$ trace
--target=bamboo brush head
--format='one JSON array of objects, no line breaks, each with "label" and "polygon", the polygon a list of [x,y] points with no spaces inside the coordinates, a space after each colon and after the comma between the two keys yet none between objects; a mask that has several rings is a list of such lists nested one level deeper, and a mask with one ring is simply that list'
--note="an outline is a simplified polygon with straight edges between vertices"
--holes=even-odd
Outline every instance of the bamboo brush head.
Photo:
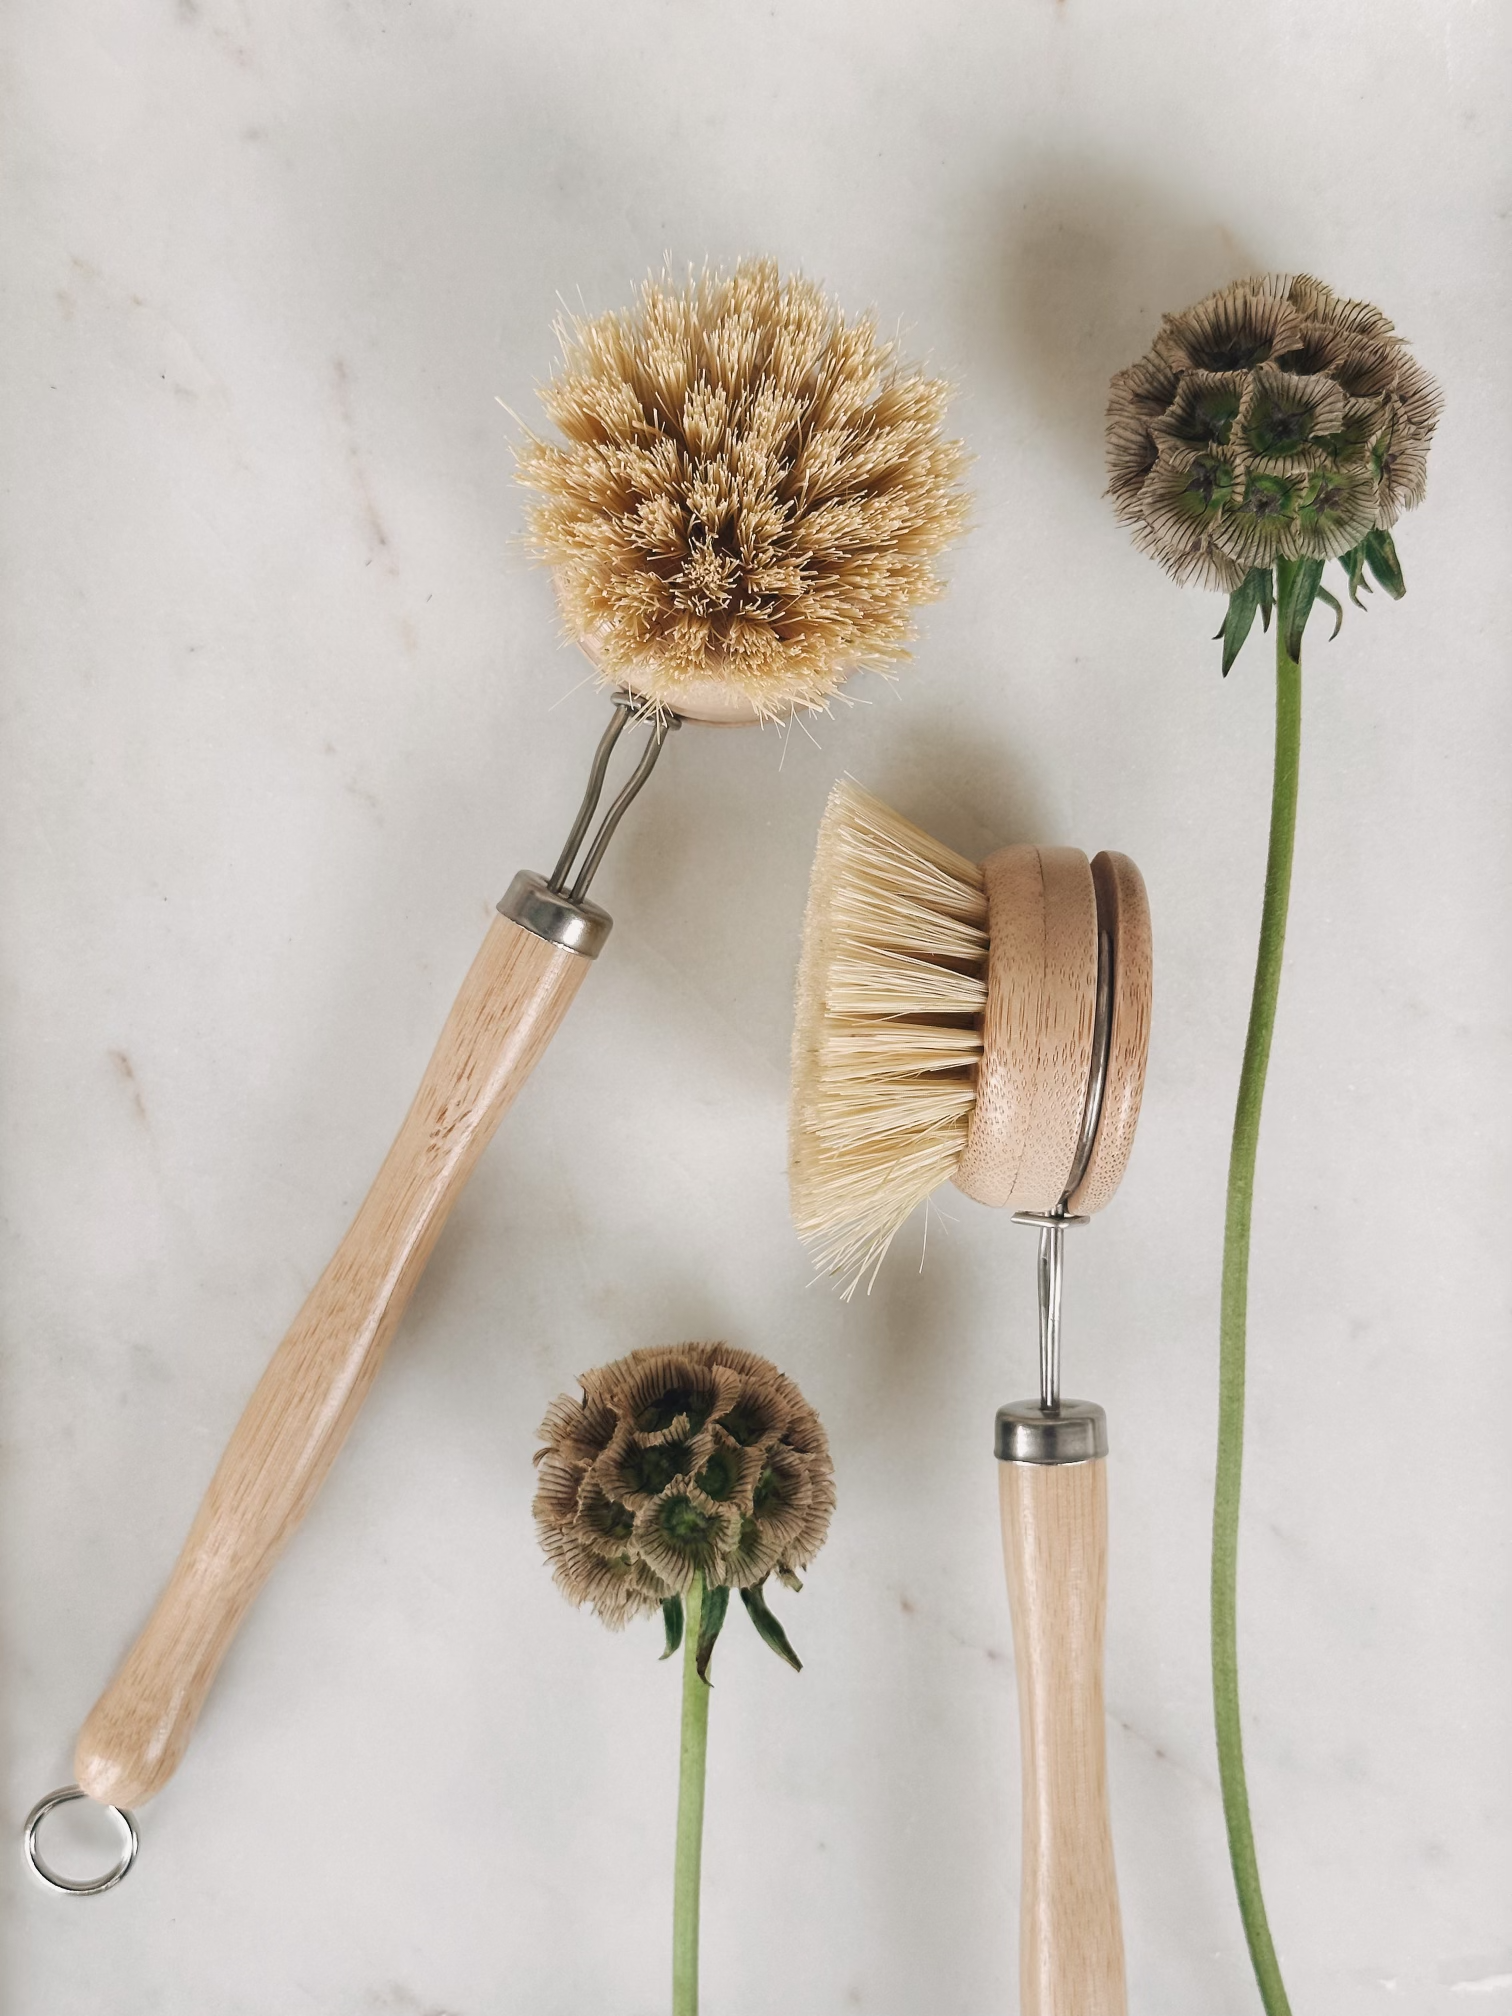
[{"label": "bamboo brush head", "polygon": [[564,442],[527,438],[519,453],[518,478],[539,496],[530,516],[530,543],[552,567],[565,624],[606,678],[694,719],[759,720],[825,708],[849,672],[906,658],[914,607],[943,591],[934,563],[964,523],[963,445],[941,437],[948,386],[904,364],[870,319],[848,322],[821,289],[797,275],[782,279],[773,260],[746,260],[729,272],[648,279],[631,309],[561,326],[562,367],[540,395]]},{"label": "bamboo brush head", "polygon": [[[790,1180],[795,1222],[822,1267],[854,1286],[874,1274],[903,1220],[947,1179],[979,1200],[1020,1210],[1101,1209],[1121,1179],[1137,1120],[1149,1031],[1150,945],[1147,905],[1138,869],[1123,856],[1102,854],[1092,863],[1074,849],[1007,847],[979,867],[936,841],[847,780],[834,788],[821,826],[805,923],[793,1051]],[[1086,1137],[1102,940],[1110,966],[1108,1061],[1090,1142]]]}]

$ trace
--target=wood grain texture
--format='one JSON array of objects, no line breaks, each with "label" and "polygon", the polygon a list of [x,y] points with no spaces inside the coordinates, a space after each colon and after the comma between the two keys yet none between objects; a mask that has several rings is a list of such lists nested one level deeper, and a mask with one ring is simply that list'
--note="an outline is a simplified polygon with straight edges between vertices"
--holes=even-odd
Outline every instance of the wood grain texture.
[{"label": "wood grain texture", "polygon": [[354,1420],[450,1209],[493,1132],[557,1028],[591,963],[497,916],[456,1000],[412,1106],[355,1220],[270,1362],[230,1440],[163,1595],[127,1658],[84,1724],[74,1760],[77,1781],[94,1799],[119,1805],[137,1804],[163,1788],[183,1755],[201,1706],[238,1625],[315,1495]]},{"label": "wood grain texture", "polygon": [[1101,1114],[1093,1150],[1083,1179],[1068,1204],[1071,1212],[1090,1215],[1107,1205],[1121,1181],[1133,1144],[1142,1099],[1151,1026],[1153,971],[1151,922],[1145,884],[1137,866],[1125,855],[1102,851],[1090,864],[1097,895],[1099,928],[1109,928],[1113,943],[1114,980],[1108,1063]]},{"label": "wood grain texture", "polygon": [[1023,1796],[1020,1961],[1020,2016],[1127,2016],[1124,1962],[1107,1793],[1103,1687],[1103,1650],[1107,1565],[1106,1460],[1058,1465],[998,1462],[1002,1523],[1019,1692]]},{"label": "wood grain texture", "polygon": [[1086,857],[1076,849],[1013,846],[991,855],[983,865],[989,913],[988,995],[983,1020],[983,1051],[965,1150],[952,1180],[978,1202],[1015,1209],[1050,1211],[1060,1200],[1073,1170],[1091,1067],[1097,988],[1097,921],[1094,882]]}]

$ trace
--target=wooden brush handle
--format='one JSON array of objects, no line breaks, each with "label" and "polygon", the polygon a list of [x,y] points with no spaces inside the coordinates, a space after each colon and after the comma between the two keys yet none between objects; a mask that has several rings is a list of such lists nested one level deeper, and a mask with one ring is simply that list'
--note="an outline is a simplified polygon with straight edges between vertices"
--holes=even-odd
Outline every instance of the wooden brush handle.
[{"label": "wooden brush handle", "polygon": [[1124,1964],[1106,1778],[1103,1687],[1103,1655],[1107,1550],[1106,1460],[1095,1458],[1068,1464],[999,1461],[1003,1537],[1016,1653],[1021,1729],[1023,1821],[1020,1988],[1022,2016],[1126,2016]]},{"label": "wooden brush handle", "polygon": [[311,1503],[351,1427],[448,1213],[497,1125],[548,1044],[589,967],[589,958],[551,944],[503,916],[496,917],[458,995],[411,1108],[357,1216],[273,1357],[230,1439],[164,1593],[124,1663],[89,1715],[76,1746],[75,1771],[79,1785],[97,1801],[133,1805],[157,1793],[176,1770],[217,1669],[248,1607]]}]

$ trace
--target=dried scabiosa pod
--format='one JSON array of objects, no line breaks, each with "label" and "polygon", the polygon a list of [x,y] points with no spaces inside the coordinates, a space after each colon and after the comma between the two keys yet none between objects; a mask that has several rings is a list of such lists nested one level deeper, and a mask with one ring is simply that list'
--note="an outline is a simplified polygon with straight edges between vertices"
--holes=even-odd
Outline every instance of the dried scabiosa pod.
[{"label": "dried scabiosa pod", "polygon": [[907,654],[912,606],[941,592],[934,562],[964,523],[963,446],[941,434],[949,387],[904,363],[869,318],[848,321],[820,287],[765,260],[745,260],[729,271],[647,279],[633,308],[561,325],[562,366],[540,395],[562,441],[527,437],[519,452],[518,478],[539,496],[529,518],[529,540],[553,570],[567,632],[588,642],[603,673],[676,711],[681,693],[715,676],[767,719],[826,705],[849,668],[886,667]]},{"label": "dried scabiosa pod", "polygon": [[[795,1385],[767,1360],[721,1342],[644,1349],[581,1376],[582,1398],[558,1397],[542,1422],[534,1512],[539,1536],[558,1585],[571,1602],[590,1605],[611,1629],[661,1608],[678,1642],[683,1597],[697,1578],[709,1591],[738,1588],[760,1622],[765,1612],[761,1589],[772,1574],[792,1586],[824,1542],[834,1505],[833,1473],[822,1425]],[[791,1650],[779,1633],[777,1648],[791,1661]]]},{"label": "dried scabiosa pod", "polygon": [[1280,982],[1296,826],[1301,717],[1301,645],[1309,613],[1321,598],[1342,622],[1343,604],[1321,585],[1326,563],[1339,562],[1356,605],[1368,573],[1396,599],[1405,589],[1391,528],[1425,495],[1427,455],[1442,404],[1437,388],[1383,313],[1370,304],[1342,299],[1310,276],[1273,275],[1241,281],[1164,320],[1149,352],[1113,380],[1107,418],[1109,489],[1120,517],[1175,579],[1228,592],[1221,668],[1226,676],[1260,613],[1266,628],[1276,608],[1277,705],[1271,821],[1256,973],[1232,1139],[1221,1290],[1219,1435],[1212,1562],[1212,1665],[1218,1756],[1232,1864],[1249,1949],[1267,2016],[1289,2016],[1290,2008],[1269,1929],[1255,1854],[1242,1747],[1237,1668],[1237,1578],[1251,1212],[1261,1107]]},{"label": "dried scabiosa pod", "polygon": [[735,1588],[761,1639],[797,1671],[802,1669],[783,1627],[766,1602],[765,1586],[773,1575],[793,1590],[825,1540],[835,1502],[833,1473],[824,1428],[797,1386],[766,1359],[720,1342],[643,1349],[580,1376],[581,1395],[554,1399],[542,1424],[534,1514],[541,1544],[560,1590],[574,1603],[589,1606],[613,1630],[661,1609],[668,1657],[683,1644],[682,1728],[673,1930],[673,2016],[696,2016],[698,2001],[698,1924],[710,1661]]},{"label": "dried scabiosa pod", "polygon": [[1314,600],[1321,597],[1342,617],[1342,604],[1321,586],[1325,562],[1338,560],[1356,604],[1368,571],[1394,598],[1405,588],[1390,529],[1425,493],[1427,455],[1442,403],[1437,388],[1383,313],[1369,304],[1343,299],[1309,276],[1271,275],[1243,280],[1164,320],[1149,352],[1113,379],[1107,417],[1109,493],[1139,542],[1178,581],[1226,591],[1232,600],[1222,635],[1226,675],[1260,611],[1268,628],[1279,568],[1286,572],[1282,621],[1295,648]]}]

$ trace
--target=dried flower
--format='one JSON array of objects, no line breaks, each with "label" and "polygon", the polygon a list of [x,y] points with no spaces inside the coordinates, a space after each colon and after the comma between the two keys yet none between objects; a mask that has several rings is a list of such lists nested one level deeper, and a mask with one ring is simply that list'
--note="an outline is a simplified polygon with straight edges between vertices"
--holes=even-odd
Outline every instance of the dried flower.
[{"label": "dried flower", "polygon": [[540,395],[566,445],[528,437],[519,454],[519,479],[540,495],[528,521],[534,548],[554,569],[561,608],[572,635],[590,640],[602,672],[675,709],[680,687],[716,676],[769,717],[823,706],[850,668],[884,666],[906,655],[912,606],[941,592],[933,562],[963,524],[962,445],[940,436],[948,387],[903,364],[869,318],[848,323],[819,287],[797,276],[781,279],[775,261],[750,260],[727,274],[705,270],[679,288],[668,277],[648,279],[634,308],[561,326],[562,368]]},{"label": "dried flower", "polygon": [[801,1668],[781,1623],[767,1606],[763,1585],[774,1572],[792,1588],[825,1539],[835,1499],[827,1441],[821,1423],[796,1386],[767,1360],[721,1342],[643,1349],[580,1376],[581,1398],[555,1398],[542,1422],[534,1512],[539,1536],[558,1585],[573,1603],[591,1605],[611,1629],[661,1607],[669,1656],[684,1642],[673,1918],[673,2016],[697,2016],[700,1892],[711,1660],[735,1587],[761,1640],[795,1669]]},{"label": "dried flower", "polygon": [[1212,1675],[1219,1773],[1235,1888],[1256,1979],[1267,2016],[1290,2016],[1261,1886],[1244,1761],[1238,1685],[1238,1553],[1246,1384],[1250,1247],[1260,1124],[1282,972],[1299,796],[1303,633],[1315,601],[1328,603],[1342,622],[1344,606],[1321,585],[1326,562],[1340,560],[1355,603],[1367,569],[1394,599],[1406,591],[1390,527],[1425,494],[1427,453],[1441,408],[1440,394],[1379,309],[1340,298],[1313,278],[1273,275],[1242,281],[1163,321],[1150,353],[1114,379],[1107,416],[1110,489],[1120,516],[1176,579],[1229,590],[1221,666],[1226,676],[1260,613],[1267,629],[1276,609],[1276,705],[1270,829],[1255,976],[1230,1149],[1219,1316],[1218,1433],[1212,1554]]},{"label": "dried flower", "polygon": [[790,1379],[762,1357],[719,1342],[644,1349],[581,1376],[582,1399],[554,1399],[540,1428],[539,1481],[533,1508],[538,1535],[559,1587],[573,1603],[591,1605],[611,1629],[662,1608],[672,1650],[680,1634],[681,1598],[697,1575],[708,1592],[741,1589],[756,1626],[784,1657],[793,1658],[759,1591],[771,1573],[791,1584],[823,1545],[836,1498],[827,1441],[819,1418]]},{"label": "dried flower", "polygon": [[1344,300],[1310,276],[1272,275],[1241,281],[1164,320],[1149,353],[1113,379],[1107,415],[1109,490],[1120,518],[1177,581],[1227,591],[1236,601],[1224,633],[1226,673],[1258,609],[1271,609],[1266,577],[1282,562],[1303,562],[1304,620],[1315,594],[1340,608],[1318,585],[1326,560],[1342,561],[1356,602],[1366,567],[1390,593],[1401,593],[1401,574],[1389,528],[1425,494],[1427,453],[1442,404],[1438,390],[1383,314],[1369,304]]}]

